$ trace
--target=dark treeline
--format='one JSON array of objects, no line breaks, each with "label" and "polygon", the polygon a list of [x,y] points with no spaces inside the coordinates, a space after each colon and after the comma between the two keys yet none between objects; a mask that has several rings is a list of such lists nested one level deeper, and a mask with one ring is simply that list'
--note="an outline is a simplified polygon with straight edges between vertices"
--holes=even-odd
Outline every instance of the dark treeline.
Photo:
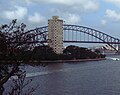
[{"label": "dark treeline", "polygon": [[98,51],[100,50],[96,50],[93,52],[92,50],[85,48],[71,45],[64,49],[63,54],[56,54],[53,50],[53,49],[48,46],[38,46],[31,50],[14,49],[11,51],[12,50],[7,51],[10,53],[6,53],[3,49],[3,53],[2,51],[0,55],[0,60],[11,61],[17,60],[20,61],[28,61],[32,60],[30,61],[38,60],[36,61],[51,60],[66,60],[81,59],[88,59],[103,58],[106,56],[104,55],[103,55]]},{"label": "dark treeline", "polygon": [[[67,55],[69,59],[89,59],[101,58],[105,58],[105,55],[101,54],[99,50],[97,49],[93,51],[90,49],[82,47],[75,46],[71,45],[72,46],[69,46],[63,51],[65,56],[66,55]],[[71,58],[69,58],[69,57],[70,57]]]}]

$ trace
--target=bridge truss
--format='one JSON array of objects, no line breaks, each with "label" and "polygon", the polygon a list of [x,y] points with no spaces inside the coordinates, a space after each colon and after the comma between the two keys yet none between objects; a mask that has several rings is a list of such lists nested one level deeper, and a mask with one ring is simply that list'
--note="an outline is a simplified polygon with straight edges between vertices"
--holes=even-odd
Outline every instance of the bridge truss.
[{"label": "bridge truss", "polygon": [[[94,29],[82,26],[72,25],[65,25],[63,26],[64,34],[63,32],[64,37],[63,42],[68,43],[103,43],[107,44],[111,47],[117,51],[116,47],[113,45],[120,45],[120,40],[117,38],[111,36],[107,34]],[[30,30],[26,32],[20,34],[16,36],[17,35],[12,34],[10,35],[15,35],[11,37],[11,36],[8,37],[8,41],[7,43],[13,44],[15,45],[16,43],[16,46],[20,46],[20,44],[22,48],[23,45],[29,46],[28,47],[40,45],[42,44],[42,45],[48,42],[48,26],[43,26],[45,27],[42,27]]]}]

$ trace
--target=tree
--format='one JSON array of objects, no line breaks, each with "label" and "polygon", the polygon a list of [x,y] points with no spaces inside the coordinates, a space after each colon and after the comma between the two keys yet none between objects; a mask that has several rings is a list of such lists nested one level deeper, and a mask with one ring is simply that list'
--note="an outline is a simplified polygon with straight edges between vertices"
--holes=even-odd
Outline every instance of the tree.
[{"label": "tree", "polygon": [[[13,20],[12,21],[9,25],[5,24],[0,27],[0,59],[1,57],[0,64],[0,95],[2,95],[4,91],[4,85],[8,80],[8,79],[12,77],[10,76],[15,76],[15,74],[18,78],[18,80],[13,80],[13,81],[15,84],[12,89],[10,93],[8,94],[13,95],[23,95],[21,94],[20,94],[24,86],[22,85],[24,85],[23,82],[24,84],[25,75],[19,68],[20,65],[23,59],[25,60],[27,59],[28,61],[31,57],[31,50],[29,50],[30,46],[29,45],[25,43],[21,43],[21,42],[25,42],[26,40],[26,37],[31,34],[25,34],[25,29],[26,25],[23,23],[22,23],[19,25],[18,26],[16,20],[17,19]],[[26,94],[24,95],[31,95],[31,93],[36,89],[32,88],[31,91],[30,91]],[[9,62],[14,62],[14,64],[12,63],[11,65],[7,64]],[[31,40],[30,38],[28,39],[27,40]],[[25,59],[23,58],[26,57]],[[20,83],[17,82],[22,82]]]},{"label": "tree", "polygon": [[84,59],[88,56],[86,56],[88,49],[86,48],[75,46],[71,45],[69,46],[63,51],[65,54],[73,56],[72,57],[72,59]]},{"label": "tree", "polygon": [[4,54],[5,56],[6,54],[7,47],[6,42],[5,35],[1,32],[0,33],[0,60],[2,59],[6,59],[5,58]]},{"label": "tree", "polygon": [[94,53],[95,51],[95,53],[100,54],[102,52],[98,49],[95,49]]},{"label": "tree", "polygon": [[47,46],[37,46],[39,47],[35,47],[32,52],[32,59],[35,60],[40,60],[38,61],[43,60],[53,60],[57,59],[57,55],[53,50],[51,47]]},{"label": "tree", "polygon": [[95,53],[99,51],[94,52],[89,49],[82,47],[80,47],[71,45],[67,47],[63,52],[65,55],[66,53],[66,56],[72,59],[83,59],[90,58],[91,59],[103,57],[101,58],[105,57],[100,55],[102,54],[98,53]]},{"label": "tree", "polygon": [[20,25],[16,25],[16,20],[17,19],[13,20],[12,21],[9,25],[5,24],[0,27],[0,56],[2,59],[0,60],[3,60],[3,58],[6,62],[6,56],[7,58],[10,54],[14,55],[11,57],[14,57],[13,59],[14,59],[15,64],[13,64],[11,68],[8,67],[10,66],[6,64],[6,65],[2,63],[0,63],[0,95],[2,95],[4,90],[4,89],[3,85],[7,82],[9,78],[19,71],[19,66],[20,64],[16,58],[15,58],[15,52],[14,51],[15,47],[20,46],[17,44],[10,44],[9,42],[16,39],[17,41],[16,37],[20,35],[18,34],[20,34],[24,32],[25,25],[23,23]]},{"label": "tree", "polygon": [[33,95],[34,91],[38,88],[39,85],[37,85],[34,87],[32,87],[32,88],[25,91],[23,91],[26,86],[28,86],[28,84],[32,82],[32,79],[25,81],[26,75],[25,71],[22,71],[16,74],[17,78],[16,79],[12,78],[11,78],[13,82],[13,83],[10,93],[9,91],[9,95]]}]

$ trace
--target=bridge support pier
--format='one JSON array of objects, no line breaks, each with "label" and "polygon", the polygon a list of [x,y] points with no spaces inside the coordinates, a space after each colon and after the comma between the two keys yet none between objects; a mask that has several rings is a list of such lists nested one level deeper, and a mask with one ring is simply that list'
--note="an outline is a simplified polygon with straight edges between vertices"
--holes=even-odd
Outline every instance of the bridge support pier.
[{"label": "bridge support pier", "polygon": [[120,55],[120,44],[118,44],[118,52]]}]

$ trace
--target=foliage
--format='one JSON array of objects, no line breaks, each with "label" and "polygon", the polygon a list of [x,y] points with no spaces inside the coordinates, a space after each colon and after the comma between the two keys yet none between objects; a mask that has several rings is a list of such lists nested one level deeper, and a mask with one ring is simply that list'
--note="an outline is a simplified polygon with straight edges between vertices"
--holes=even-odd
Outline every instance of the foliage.
[{"label": "foliage", "polygon": [[94,52],[98,54],[100,54],[101,53],[99,49],[95,49],[95,51]]},{"label": "foliage", "polygon": [[70,45],[72,46],[68,46],[64,51],[63,50],[64,54],[71,56],[72,59],[82,59],[91,58],[89,59],[97,58],[101,58],[101,55],[96,53],[97,52],[94,52],[89,49],[81,47]]},{"label": "foliage", "polygon": [[16,64],[12,66],[12,67],[8,65],[0,64],[0,95],[2,95],[2,94],[4,91],[4,87],[3,86],[8,80],[8,79],[16,73],[17,73],[19,69],[18,66],[20,64]]},{"label": "foliage", "polygon": [[46,60],[55,59],[55,55],[56,55],[52,48],[51,48],[48,46],[37,46],[39,47],[35,47],[32,52],[32,59],[35,60]]},{"label": "foliage", "polygon": [[24,71],[19,71],[21,72],[17,73],[16,74],[17,77],[15,78],[11,78],[13,82],[13,83],[10,93],[9,91],[9,95],[33,95],[34,91],[38,88],[39,85],[35,86],[37,87],[32,88],[27,91],[24,91],[24,88],[29,85],[32,81],[32,79],[28,80],[25,80],[26,76],[26,72]]},{"label": "foliage", "polygon": [[[19,56],[21,53],[20,44],[15,43],[13,44],[8,43],[11,41],[13,42],[17,42],[18,40],[22,40],[22,36],[20,36],[23,32],[24,34],[24,29],[26,25],[22,23],[19,25],[16,24],[16,20],[17,19],[13,20],[12,21],[9,25],[5,24],[0,27],[0,61],[1,59],[0,64],[0,95],[2,95],[4,91],[4,85],[8,80],[9,78],[17,73],[18,73],[19,69],[20,61],[19,63],[20,56]],[[9,65],[5,63],[7,62],[14,62],[14,64]]]},{"label": "foliage", "polygon": [[[20,66],[21,62],[30,60],[33,57],[30,55],[34,53],[34,50],[30,50],[29,45],[25,43],[20,43],[23,41],[25,41],[25,37],[30,35],[23,35],[25,30],[26,25],[23,23],[22,23],[19,25],[18,26],[16,20],[17,19],[13,20],[12,21],[8,26],[7,24],[1,25],[0,30],[0,95],[2,95],[4,91],[4,85],[8,80],[8,79],[12,77],[10,76],[15,76],[15,75],[19,78],[16,80],[15,78],[15,80],[13,79],[14,86],[12,88],[10,93],[8,94],[13,95],[23,95],[22,93],[22,89],[23,89],[25,85],[29,84],[29,82],[26,83],[28,84],[24,84],[25,77],[25,73],[20,73],[19,64]],[[29,91],[24,94],[26,95],[31,95],[33,91],[34,92],[37,87],[33,88]],[[11,63],[13,64],[8,64],[6,63]],[[30,38],[29,40],[31,40]]]}]

